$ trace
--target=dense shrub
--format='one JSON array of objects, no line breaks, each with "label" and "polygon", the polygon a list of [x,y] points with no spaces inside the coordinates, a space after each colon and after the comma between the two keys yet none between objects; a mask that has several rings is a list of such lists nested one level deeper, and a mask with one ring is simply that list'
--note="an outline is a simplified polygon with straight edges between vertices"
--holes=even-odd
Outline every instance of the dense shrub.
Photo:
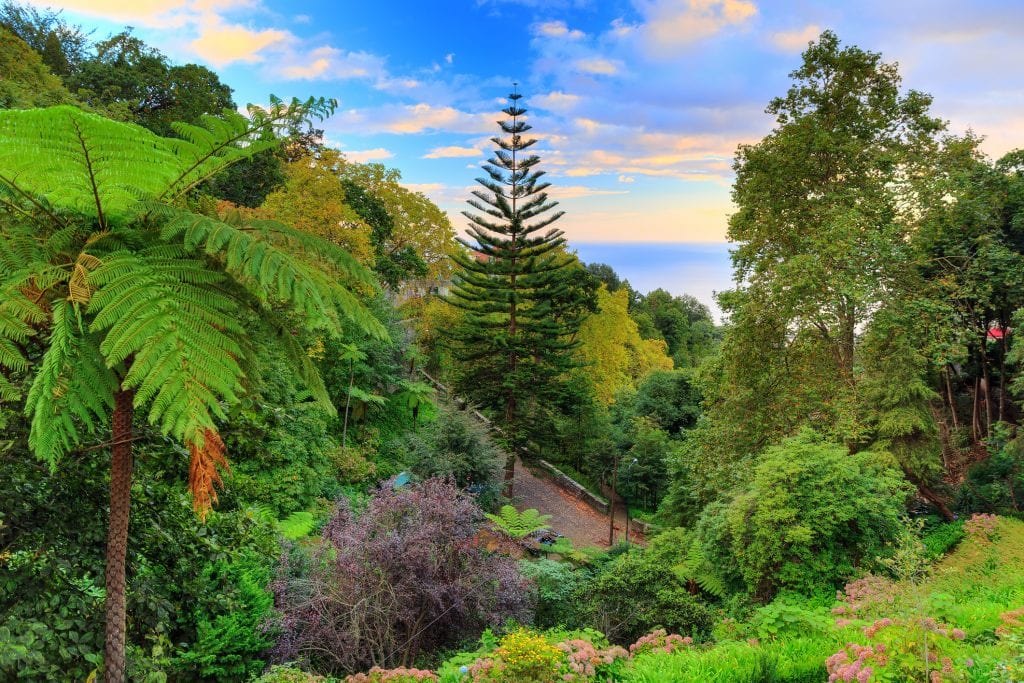
[{"label": "dense shrub", "polygon": [[[805,431],[763,452],[749,484],[735,493],[725,509],[709,508],[702,517],[700,526],[705,547],[717,553],[728,553],[718,564],[725,575],[740,579],[752,596],[767,601],[782,588],[808,594],[830,589],[853,574],[863,561],[884,554],[887,543],[893,541],[903,529],[901,519],[908,490],[901,474],[886,465],[883,454],[865,452],[850,454],[844,446],[828,442],[810,430]],[[708,518],[724,512],[725,518]]]},{"label": "dense shrub", "polygon": [[574,627],[582,625],[581,603],[585,599],[584,588],[590,577],[589,571],[575,569],[568,563],[545,559],[530,561],[521,561],[520,566],[521,573],[535,584],[537,593],[534,623],[540,628],[565,627]]},{"label": "dense shrub", "polygon": [[685,370],[673,370],[669,371],[656,371],[647,376],[637,389],[633,409],[636,415],[650,417],[665,431],[675,436],[681,432],[694,426],[700,414],[701,393],[692,380],[692,372]]},{"label": "dense shrub", "polygon": [[389,480],[370,498],[366,510],[357,517],[345,501],[339,503],[304,571],[296,572],[287,556],[274,587],[277,606],[283,614],[282,634],[275,651],[278,660],[307,662],[319,671],[349,673],[375,666],[406,664],[422,655],[477,633],[487,624],[500,624],[509,619],[527,620],[531,609],[529,584],[519,573],[514,560],[486,553],[476,545],[475,536],[482,515],[469,496],[448,481],[432,479],[417,485],[396,488]]},{"label": "dense shrub", "polygon": [[921,540],[925,547],[928,558],[934,560],[948,553],[966,536],[961,521],[953,523],[937,525],[923,534]]},{"label": "dense shrub", "polygon": [[398,450],[405,453],[398,453],[408,464],[413,473],[423,478],[451,476],[458,486],[469,489],[477,494],[478,502],[485,508],[491,508],[500,494],[503,456],[483,427],[465,411],[460,411],[448,406],[441,406],[435,420],[418,432],[410,433],[398,440]]},{"label": "dense shrub", "polygon": [[1011,439],[1009,430],[1004,428],[994,430],[995,434],[988,442],[989,457],[973,465],[968,471],[964,482],[959,491],[958,505],[963,512],[992,512],[1002,514],[1019,514],[1021,510],[1020,501],[1024,500],[1024,434]]},{"label": "dense shrub", "polygon": [[[260,622],[267,606],[262,588],[249,581],[260,572],[256,558],[270,558],[277,550],[271,526],[242,511],[212,511],[203,525],[197,520],[182,482],[187,478],[187,460],[163,445],[140,441],[137,450],[127,559],[130,588],[127,602],[129,629],[128,656],[133,680],[158,670],[184,680],[201,680],[203,664],[188,656],[215,653],[231,658],[217,680],[247,680],[248,661],[258,662],[266,644],[260,632],[240,634]],[[100,457],[65,458],[56,477],[47,467],[20,449],[22,442],[16,439],[11,449],[0,455],[0,481],[4,481],[7,495],[0,496],[0,646],[0,680],[84,680],[102,659],[103,645],[105,528],[95,521],[105,519],[109,485],[108,466]]]},{"label": "dense shrub", "polygon": [[713,612],[705,602],[690,592],[674,568],[684,561],[685,548],[679,546],[674,536],[656,537],[647,549],[637,548],[621,555],[600,569],[584,589],[587,602],[586,610],[591,624],[603,632],[614,642],[624,644],[634,641],[653,627],[659,626],[672,632],[694,636],[701,636],[709,631],[714,619]]}]

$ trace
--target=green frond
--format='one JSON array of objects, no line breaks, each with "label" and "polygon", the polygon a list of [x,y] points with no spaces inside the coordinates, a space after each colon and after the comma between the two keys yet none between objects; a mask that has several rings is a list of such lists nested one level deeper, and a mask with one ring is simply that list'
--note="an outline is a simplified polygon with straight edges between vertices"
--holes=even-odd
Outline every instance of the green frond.
[{"label": "green frond", "polygon": [[58,301],[53,304],[50,343],[29,391],[25,406],[26,415],[31,417],[29,445],[36,455],[53,466],[60,456],[80,444],[84,435],[96,433],[105,423],[114,406],[113,397],[118,384],[112,372],[102,364],[96,338],[82,330],[80,320],[72,303],[65,301]]},{"label": "green frond", "polygon": [[41,198],[56,210],[66,210],[94,218],[102,225],[109,221],[122,220],[131,215],[140,197],[156,197],[179,176],[182,169],[173,152],[162,138],[139,126],[117,122],[67,105],[43,109],[0,111],[0,182],[27,197]]},{"label": "green frond", "polygon": [[[366,333],[381,339],[388,338],[387,330],[350,290],[322,270],[308,263],[304,258],[279,248],[265,239],[260,231],[249,231],[209,217],[168,208],[158,210],[164,221],[161,236],[165,241],[180,240],[188,250],[202,250],[205,254],[223,259],[224,270],[261,300],[275,299],[284,302],[303,315],[311,326],[341,334],[341,318],[348,319]],[[363,268],[352,265],[353,273]],[[316,240],[305,240],[311,245]]]},{"label": "green frond", "polygon": [[298,373],[305,387],[309,392],[312,398],[318,403],[332,416],[337,416],[337,411],[330,397],[319,372],[306,350],[282,321],[271,315],[269,320],[277,332],[277,340],[287,359]]},{"label": "green frond", "polygon": [[242,392],[243,373],[238,360],[242,351],[236,339],[244,333],[236,321],[238,302],[215,286],[223,279],[197,273],[203,266],[202,261],[155,259],[125,252],[110,256],[90,277],[97,289],[88,308],[93,315],[92,330],[105,333],[99,349],[108,367],[129,364],[121,385],[135,390],[135,406],[149,406],[148,420],[166,434],[190,444],[202,439],[207,430],[215,430],[215,419],[226,418],[221,402],[235,403]]},{"label": "green frond", "polygon": [[485,513],[486,517],[501,531],[513,539],[521,539],[534,532],[547,528],[551,515],[540,514],[536,509],[528,509],[518,513],[512,505],[503,505],[498,515]]},{"label": "green frond", "polygon": [[727,593],[727,588],[715,568],[707,558],[698,539],[694,538],[688,543],[686,554],[682,562],[672,567],[674,573],[680,581],[686,583],[691,581],[707,593],[716,597],[724,597]]},{"label": "green frond", "polygon": [[316,521],[313,514],[308,511],[297,511],[292,513],[282,520],[277,521],[276,525],[279,531],[284,538],[294,541],[302,538],[308,535],[316,525]]}]

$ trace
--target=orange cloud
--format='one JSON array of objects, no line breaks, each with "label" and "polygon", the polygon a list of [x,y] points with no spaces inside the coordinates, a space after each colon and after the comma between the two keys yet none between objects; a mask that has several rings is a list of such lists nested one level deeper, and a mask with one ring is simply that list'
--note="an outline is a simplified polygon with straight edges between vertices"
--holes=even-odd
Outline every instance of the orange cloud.
[{"label": "orange cloud", "polygon": [[790,31],[777,32],[771,35],[771,43],[777,48],[786,52],[800,52],[807,48],[808,43],[818,38],[821,32],[820,26],[812,24],[806,26],[802,29]]},{"label": "orange cloud", "polygon": [[243,62],[250,63],[262,61],[263,57],[259,53],[267,47],[281,43],[292,37],[289,32],[273,29],[255,31],[237,24],[226,24],[216,20],[202,27],[198,37],[189,44],[201,58],[217,66],[222,66],[235,62]]}]

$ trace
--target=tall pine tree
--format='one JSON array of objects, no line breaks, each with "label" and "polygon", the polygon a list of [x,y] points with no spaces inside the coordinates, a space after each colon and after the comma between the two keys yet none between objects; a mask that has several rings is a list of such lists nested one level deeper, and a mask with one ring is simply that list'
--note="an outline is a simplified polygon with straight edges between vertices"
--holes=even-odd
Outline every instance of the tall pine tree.
[{"label": "tall pine tree", "polygon": [[475,190],[468,203],[480,213],[462,212],[472,222],[467,232],[471,240],[459,240],[468,251],[452,256],[458,267],[454,285],[446,300],[463,311],[460,324],[448,332],[458,366],[456,384],[465,396],[496,414],[513,448],[505,467],[506,495],[510,495],[515,462],[514,452],[525,440],[529,420],[557,391],[567,370],[575,366],[572,352],[576,345],[574,337],[587,306],[593,307],[593,288],[585,286],[591,279],[576,259],[566,253],[564,233],[550,225],[563,215],[545,191],[551,184],[541,180],[545,172],[536,168],[541,158],[525,151],[538,141],[522,137],[532,127],[524,121],[525,108],[520,105],[521,95],[514,91],[504,112],[509,118],[498,123],[505,136],[492,138],[497,150],[482,166],[488,176],[476,179],[483,189]]}]

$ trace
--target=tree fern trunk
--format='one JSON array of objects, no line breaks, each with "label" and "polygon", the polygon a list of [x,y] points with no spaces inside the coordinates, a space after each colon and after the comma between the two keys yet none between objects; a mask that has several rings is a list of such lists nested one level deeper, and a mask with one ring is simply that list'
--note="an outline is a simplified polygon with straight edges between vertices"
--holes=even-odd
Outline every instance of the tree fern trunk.
[{"label": "tree fern trunk", "polygon": [[105,578],[106,592],[106,605],[104,679],[108,683],[121,683],[126,680],[125,644],[126,640],[126,554],[127,549],[132,467],[132,442],[133,392],[121,390],[115,396],[115,406],[112,420],[113,434],[110,498],[110,513],[108,531]]}]

